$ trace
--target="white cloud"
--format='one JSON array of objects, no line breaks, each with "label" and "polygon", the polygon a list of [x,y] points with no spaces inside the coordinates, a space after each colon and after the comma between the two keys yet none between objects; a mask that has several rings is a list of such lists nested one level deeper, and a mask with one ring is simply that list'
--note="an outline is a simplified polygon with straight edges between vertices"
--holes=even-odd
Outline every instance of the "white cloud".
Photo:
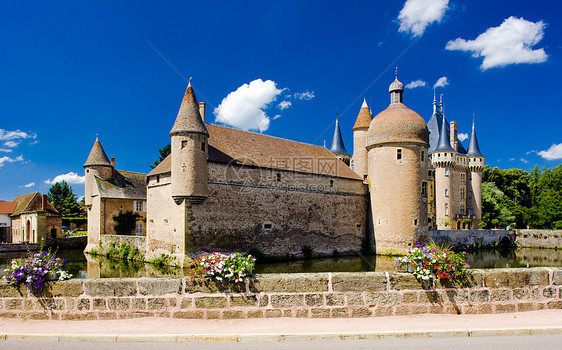
[{"label": "white cloud", "polygon": [[258,130],[261,132],[265,131],[269,128],[270,118],[266,115],[265,111],[269,106],[283,91],[283,89],[278,89],[275,82],[270,80],[263,81],[262,79],[256,79],[248,84],[244,84],[224,98],[218,107],[213,111],[216,117],[216,121],[246,130]]},{"label": "white cloud", "polygon": [[28,188],[35,186],[35,182],[31,182],[31,183],[21,186],[21,187]]},{"label": "white cloud", "polygon": [[562,159],[562,143],[558,144],[554,144],[547,150],[539,151],[537,154],[543,158],[549,160],[553,160]]},{"label": "white cloud", "polygon": [[12,151],[13,150],[9,149],[0,148],[0,152],[2,152],[11,153]]},{"label": "white cloud", "polygon": [[461,133],[457,134],[457,137],[461,142],[467,140],[469,137],[470,136],[466,133]]},{"label": "white cloud", "polygon": [[296,93],[293,95],[295,99],[302,100],[310,100],[314,98],[315,96],[315,92],[313,91],[307,91],[300,93]]},{"label": "white cloud", "polygon": [[530,162],[529,161],[523,158],[520,158],[520,161],[526,164]]},{"label": "white cloud", "polygon": [[434,22],[440,23],[448,7],[449,0],[407,0],[404,5],[398,16],[398,21],[400,25],[399,31],[409,33],[414,37],[421,37],[428,25]]},{"label": "white cloud", "polygon": [[418,79],[419,80],[413,81],[409,83],[405,86],[407,89],[411,89],[419,87],[423,87],[426,86],[426,82],[422,80]]},{"label": "white cloud", "polygon": [[13,141],[8,141],[4,143],[4,146],[8,147],[13,148],[18,146],[19,142]]},{"label": "white cloud", "polygon": [[281,117],[281,115],[276,115],[271,119],[275,120]]},{"label": "white cloud", "polygon": [[[277,107],[282,110],[283,110],[290,107],[292,103],[289,101],[283,101],[279,103]],[[275,117],[274,119],[276,119]]]},{"label": "white cloud", "polygon": [[436,82],[433,87],[434,89],[438,87],[444,87],[448,85],[449,85],[448,78],[444,76],[440,78]]},{"label": "white cloud", "polygon": [[10,131],[8,131],[4,129],[0,129],[0,140],[12,140],[19,139],[36,138],[36,134],[30,134],[20,130]]},{"label": "white cloud", "polygon": [[12,158],[7,156],[1,157],[0,158],[0,167],[4,166],[5,163],[19,162],[24,160],[22,155],[19,156],[14,158]]},{"label": "white cloud", "polygon": [[543,48],[534,50],[531,48],[543,39],[546,24],[541,21],[537,22],[528,21],[522,18],[512,17],[507,18],[499,27],[491,27],[481,34],[474,40],[467,40],[459,38],[449,41],[446,46],[446,50],[457,50],[471,52],[473,57],[482,57],[484,58],[480,68],[484,70],[495,67],[503,67],[511,64],[528,63],[538,63],[545,62],[548,56],[545,52]]},{"label": "white cloud", "polygon": [[60,182],[65,181],[70,184],[83,184],[85,181],[85,176],[80,176],[76,173],[72,172],[68,172],[70,173],[58,175],[52,180],[48,180],[44,181],[44,183],[53,185],[54,184]]}]

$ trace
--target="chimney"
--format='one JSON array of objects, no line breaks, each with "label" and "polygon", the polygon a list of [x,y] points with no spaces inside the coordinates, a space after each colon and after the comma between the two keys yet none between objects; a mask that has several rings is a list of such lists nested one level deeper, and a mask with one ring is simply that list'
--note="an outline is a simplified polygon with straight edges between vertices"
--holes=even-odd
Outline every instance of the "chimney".
[{"label": "chimney", "polygon": [[201,117],[203,122],[205,123],[205,106],[206,106],[205,102],[200,102],[199,105],[199,109]]},{"label": "chimney", "polygon": [[452,148],[456,151],[458,151],[457,135],[458,129],[458,125],[456,121],[451,121],[450,124],[450,143]]},{"label": "chimney", "polygon": [[111,157],[112,173],[112,177],[115,177],[115,157]]},{"label": "chimney", "polygon": [[48,199],[47,195],[42,195],[42,211],[45,211],[46,210],[47,202],[48,204]]}]

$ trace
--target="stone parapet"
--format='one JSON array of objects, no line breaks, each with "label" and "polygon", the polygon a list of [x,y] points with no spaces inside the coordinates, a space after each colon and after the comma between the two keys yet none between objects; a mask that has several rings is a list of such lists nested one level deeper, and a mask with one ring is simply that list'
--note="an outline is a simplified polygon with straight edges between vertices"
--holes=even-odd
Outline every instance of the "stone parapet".
[{"label": "stone parapet", "polygon": [[517,245],[521,247],[538,248],[562,248],[562,230],[517,230]]},{"label": "stone parapet", "polygon": [[40,291],[34,291],[0,282],[0,317],[11,318],[71,320],[94,319],[114,319],[144,317],[160,317],[202,319],[230,319],[284,317],[326,318],[365,317],[418,314],[467,314],[500,313],[562,308],[562,268],[528,268],[524,269],[505,269],[473,270],[473,277],[468,286],[460,288],[444,283],[419,282],[412,274],[383,272],[345,273],[286,274],[263,274],[247,279],[242,283],[221,283],[210,280],[191,280],[187,278],[142,278],[70,280],[50,283]]}]

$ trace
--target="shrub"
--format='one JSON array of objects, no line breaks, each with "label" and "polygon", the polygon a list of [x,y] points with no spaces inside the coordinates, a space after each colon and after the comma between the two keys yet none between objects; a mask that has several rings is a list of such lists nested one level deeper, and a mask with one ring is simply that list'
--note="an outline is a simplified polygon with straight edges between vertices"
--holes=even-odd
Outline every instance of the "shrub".
[{"label": "shrub", "polygon": [[413,273],[418,279],[427,280],[434,278],[438,280],[448,280],[453,282],[457,282],[461,285],[466,283],[471,274],[468,269],[470,266],[466,263],[465,258],[466,253],[456,253],[447,248],[441,247],[434,243],[425,246],[418,243],[417,247],[408,250],[408,254],[406,256],[395,258],[396,268],[400,267],[407,268],[410,264],[413,269]]},{"label": "shrub", "polygon": [[154,265],[162,267],[163,266],[171,266],[176,267],[180,265],[177,262],[175,257],[173,256],[162,253],[160,257],[156,257],[149,262]]},{"label": "shrub", "polygon": [[191,279],[198,277],[207,277],[215,279],[221,282],[225,282],[230,281],[235,282],[239,282],[252,273],[255,265],[255,258],[250,255],[245,256],[239,253],[236,253],[228,255],[216,252],[212,253],[208,253],[202,252],[203,254],[193,261],[192,265],[188,273],[191,275]]},{"label": "shrub", "polygon": [[301,248],[301,251],[304,257],[304,259],[308,259],[312,258],[313,252],[313,250],[311,246],[310,245],[306,245]]},{"label": "shrub", "polygon": [[27,287],[38,289],[48,280],[49,275],[56,279],[61,280],[71,278],[72,276],[62,269],[65,264],[65,260],[57,257],[49,251],[44,251],[44,252],[33,254],[30,253],[28,256],[21,259],[14,259],[11,263],[11,268],[5,270],[8,274],[4,277],[7,282],[15,284],[25,283]]}]

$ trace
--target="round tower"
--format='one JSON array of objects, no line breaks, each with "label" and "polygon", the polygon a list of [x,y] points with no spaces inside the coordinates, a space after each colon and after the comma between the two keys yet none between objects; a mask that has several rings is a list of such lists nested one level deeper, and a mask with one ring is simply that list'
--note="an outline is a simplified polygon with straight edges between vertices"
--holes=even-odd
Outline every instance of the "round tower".
[{"label": "round tower", "polygon": [[419,241],[425,241],[427,237],[427,173],[428,163],[427,154],[429,133],[425,122],[421,116],[403,104],[403,84],[397,79],[388,87],[392,103],[375,117],[370,124],[367,135],[368,169],[372,212],[376,249],[377,254],[390,254],[405,253],[407,249]]},{"label": "round tower", "polygon": [[471,195],[469,195],[468,203],[468,207],[472,213],[468,213],[474,216],[473,221],[475,229],[482,219],[482,200],[481,196],[482,180],[482,174],[485,164],[485,158],[480,151],[475,130],[474,122],[473,120],[471,136],[467,153],[468,157],[470,174],[470,187]]},{"label": "round tower", "polygon": [[186,200],[192,203],[197,203],[207,199],[209,191],[207,183],[208,177],[207,156],[208,158],[208,140],[209,134],[201,118],[200,109],[190,82],[187,88],[181,105],[173,127],[170,133],[171,139],[171,182],[172,198],[179,204]]},{"label": "round tower", "polygon": [[114,171],[113,166],[109,160],[97,136],[96,139],[88,157],[83,167],[85,168],[85,205],[92,205],[92,197],[95,193],[95,180],[94,176],[104,180],[109,180],[112,176]]},{"label": "round tower", "polygon": [[367,147],[367,135],[370,124],[372,120],[372,116],[365,99],[364,100],[354,125],[352,129],[353,133],[353,169],[361,178],[366,179],[368,172],[368,159],[366,145]]},{"label": "round tower", "polygon": [[441,130],[439,134],[438,143],[431,155],[431,160],[435,170],[435,197],[436,209],[435,207],[436,217],[437,229],[441,230],[446,229],[451,229],[454,217],[453,194],[453,169],[455,165],[455,157],[456,153],[450,143],[450,136],[447,127],[447,122],[444,116],[442,116]]}]

